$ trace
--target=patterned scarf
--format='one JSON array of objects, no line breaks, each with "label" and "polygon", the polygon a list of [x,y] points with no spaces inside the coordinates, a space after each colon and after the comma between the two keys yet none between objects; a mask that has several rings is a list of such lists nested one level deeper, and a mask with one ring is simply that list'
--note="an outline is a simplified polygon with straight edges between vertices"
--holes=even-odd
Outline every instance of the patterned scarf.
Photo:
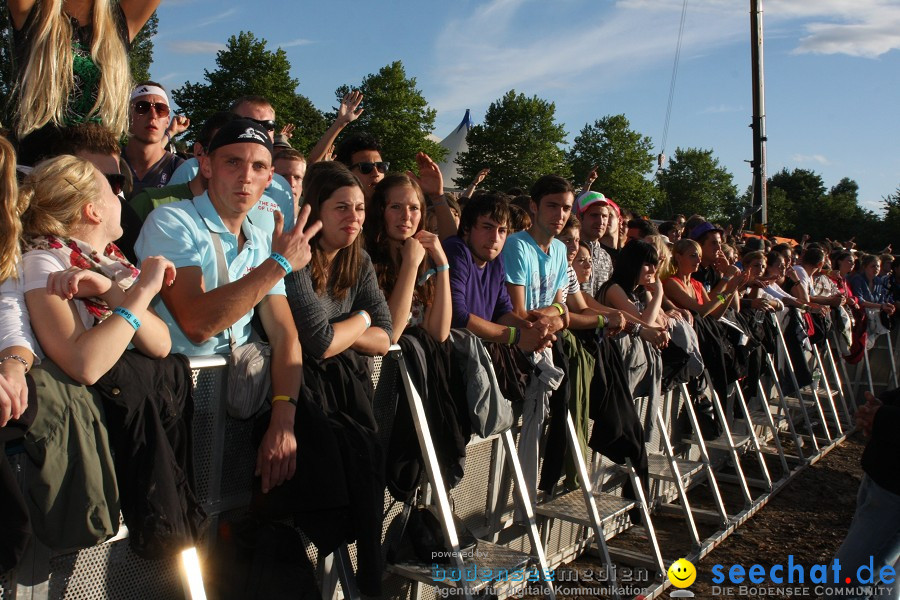
[{"label": "patterned scarf", "polygon": [[[110,243],[101,255],[85,243],[73,238],[61,238],[51,235],[27,237],[22,251],[41,250],[48,251],[61,258],[66,265],[96,272],[108,277],[125,291],[134,283],[140,272],[137,268],[130,264],[115,244]],[[95,319],[95,324],[105,319],[113,313],[106,302],[97,297],[76,299],[83,303],[88,311]]]}]

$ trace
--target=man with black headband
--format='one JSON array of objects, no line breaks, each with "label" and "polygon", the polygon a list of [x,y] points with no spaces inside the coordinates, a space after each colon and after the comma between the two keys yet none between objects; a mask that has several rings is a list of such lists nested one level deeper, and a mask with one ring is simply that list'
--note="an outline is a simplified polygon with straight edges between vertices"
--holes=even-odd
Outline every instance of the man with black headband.
[{"label": "man with black headband", "polygon": [[[173,343],[172,351],[192,356],[230,353],[230,334],[236,346],[245,344],[250,339],[252,315],[256,307],[271,347],[271,378],[273,398],[297,398],[301,382],[301,351],[294,322],[286,299],[283,278],[288,272],[305,267],[310,259],[309,241],[322,226],[317,222],[304,231],[309,209],[301,211],[295,230],[283,233],[281,213],[275,213],[273,235],[255,225],[246,217],[259,200],[272,177],[272,142],[265,128],[251,120],[237,119],[220,127],[200,161],[200,169],[209,182],[207,191],[195,198],[161,206],[149,214],[135,248],[140,259],[162,254],[176,265],[176,282],[162,290],[153,307],[168,324]],[[296,440],[293,433],[294,408],[293,402],[273,402],[270,424],[258,451],[257,466],[264,493],[293,476],[296,464]],[[227,268],[227,278],[218,274]]]},{"label": "man with black headband", "polygon": [[168,137],[170,106],[166,91],[157,82],[147,81],[138,84],[131,95],[129,140],[124,149],[124,157],[131,170],[133,185],[130,198],[137,194],[145,188],[157,188],[169,185],[173,174],[184,160],[165,149],[164,142]]},{"label": "man with black headband", "polygon": [[[280,211],[284,218],[283,230],[289,231],[293,228],[296,215],[294,211],[294,202],[290,184],[280,175],[274,174],[258,204],[248,216],[255,225],[271,233],[274,227],[273,212]],[[275,111],[268,99],[261,96],[243,96],[234,101],[229,109],[236,117],[251,120],[261,127],[274,144],[276,121]],[[199,164],[195,158],[183,163],[172,176],[172,184],[185,183],[194,179],[198,172]]]}]

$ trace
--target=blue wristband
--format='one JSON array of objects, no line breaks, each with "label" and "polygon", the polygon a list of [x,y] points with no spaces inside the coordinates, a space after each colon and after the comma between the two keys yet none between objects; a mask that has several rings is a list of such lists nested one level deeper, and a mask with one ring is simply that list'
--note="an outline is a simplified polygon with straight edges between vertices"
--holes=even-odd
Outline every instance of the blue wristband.
[{"label": "blue wristband", "polygon": [[449,264],[445,264],[437,267],[434,269],[435,273],[439,273],[441,272],[448,271],[450,268]]},{"label": "blue wristband", "polygon": [[282,267],[286,271],[285,275],[289,274],[293,271],[290,263],[285,257],[278,253],[272,251],[270,258],[272,259]]},{"label": "blue wristband", "polygon": [[113,310],[113,314],[121,317],[132,326],[135,331],[137,331],[141,325],[140,321],[135,315],[125,308],[120,306]]}]

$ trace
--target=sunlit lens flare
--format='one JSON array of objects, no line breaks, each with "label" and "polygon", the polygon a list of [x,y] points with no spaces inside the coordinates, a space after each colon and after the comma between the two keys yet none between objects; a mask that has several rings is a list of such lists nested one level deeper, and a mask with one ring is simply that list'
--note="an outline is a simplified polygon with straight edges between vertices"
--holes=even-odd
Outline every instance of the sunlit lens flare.
[{"label": "sunlit lens flare", "polygon": [[196,548],[191,547],[181,551],[181,556],[182,570],[188,591],[190,600],[206,600],[206,596],[199,559]]}]

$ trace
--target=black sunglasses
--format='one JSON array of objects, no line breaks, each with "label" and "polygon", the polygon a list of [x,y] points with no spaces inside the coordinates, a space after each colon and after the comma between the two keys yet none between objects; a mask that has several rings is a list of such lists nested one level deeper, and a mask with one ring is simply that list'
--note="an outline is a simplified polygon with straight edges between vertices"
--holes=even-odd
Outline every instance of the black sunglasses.
[{"label": "black sunglasses", "polygon": [[112,189],[113,193],[117,195],[122,193],[124,187],[125,181],[125,176],[122,174],[104,174]]},{"label": "black sunglasses", "polygon": [[274,131],[276,127],[276,123],[275,120],[263,120],[251,118],[247,118],[250,120],[260,125],[268,131]]},{"label": "black sunglasses", "polygon": [[380,161],[378,162],[359,162],[352,165],[351,170],[358,167],[362,174],[367,175],[371,173],[373,169],[377,169],[379,173],[384,174],[389,170],[390,162]]},{"label": "black sunglasses", "polygon": [[136,114],[141,115],[145,115],[149,113],[151,109],[155,109],[156,113],[159,117],[163,117],[168,116],[170,112],[170,108],[167,104],[159,102],[139,101],[132,103]]}]

